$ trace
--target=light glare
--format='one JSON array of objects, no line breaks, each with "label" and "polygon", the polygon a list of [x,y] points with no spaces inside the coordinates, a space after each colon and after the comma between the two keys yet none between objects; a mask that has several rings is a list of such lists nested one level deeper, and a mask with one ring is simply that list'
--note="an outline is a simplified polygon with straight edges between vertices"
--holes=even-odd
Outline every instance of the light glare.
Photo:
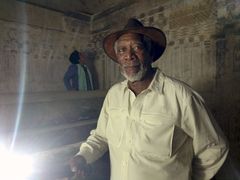
[{"label": "light glare", "polygon": [[33,171],[32,167],[33,163],[32,159],[30,156],[17,154],[10,152],[8,152],[5,148],[1,147],[0,148],[0,160],[1,158],[0,167],[1,171],[0,175],[0,179],[13,180],[27,180],[27,178],[31,175]]}]

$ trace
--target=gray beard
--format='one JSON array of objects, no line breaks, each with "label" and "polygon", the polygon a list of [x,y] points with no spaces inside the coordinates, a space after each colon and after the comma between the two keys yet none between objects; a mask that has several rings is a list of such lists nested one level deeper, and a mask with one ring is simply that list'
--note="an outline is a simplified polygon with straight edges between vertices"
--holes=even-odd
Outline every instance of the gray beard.
[{"label": "gray beard", "polygon": [[138,72],[135,74],[131,76],[127,75],[127,74],[123,68],[121,68],[121,73],[128,81],[132,82],[139,81],[146,75],[147,69],[147,68],[142,65],[141,64],[140,68],[139,72]]}]

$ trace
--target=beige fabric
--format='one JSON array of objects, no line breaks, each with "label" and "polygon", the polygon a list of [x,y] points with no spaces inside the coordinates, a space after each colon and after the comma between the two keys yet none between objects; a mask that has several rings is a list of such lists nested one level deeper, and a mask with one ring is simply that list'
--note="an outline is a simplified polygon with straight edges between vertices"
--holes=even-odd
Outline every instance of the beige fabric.
[{"label": "beige fabric", "polygon": [[188,86],[178,81],[168,77],[158,70],[149,88],[144,91],[136,97],[127,87],[127,81],[122,82],[115,85],[110,89],[105,99],[96,130],[93,130],[86,142],[81,145],[79,154],[82,154],[87,160],[90,163],[98,158],[109,148],[111,161],[111,180],[188,180],[192,179],[197,180],[208,180],[214,176],[225,160],[228,152],[228,148],[225,141],[222,133],[215,122],[212,116],[206,108],[204,102],[200,96]]}]

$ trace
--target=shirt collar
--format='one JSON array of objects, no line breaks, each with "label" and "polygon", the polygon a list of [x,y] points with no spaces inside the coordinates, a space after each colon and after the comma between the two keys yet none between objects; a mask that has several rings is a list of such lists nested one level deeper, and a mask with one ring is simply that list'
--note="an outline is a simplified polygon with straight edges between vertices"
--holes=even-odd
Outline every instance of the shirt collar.
[{"label": "shirt collar", "polygon": [[162,71],[158,68],[156,68],[156,72],[152,81],[148,88],[150,90],[158,92],[161,94],[163,93],[164,79],[164,77]]}]

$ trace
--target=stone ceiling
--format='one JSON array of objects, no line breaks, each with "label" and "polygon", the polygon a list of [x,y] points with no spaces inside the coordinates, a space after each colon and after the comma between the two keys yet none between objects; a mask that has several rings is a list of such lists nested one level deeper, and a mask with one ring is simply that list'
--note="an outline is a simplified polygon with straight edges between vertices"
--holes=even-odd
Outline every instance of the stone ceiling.
[{"label": "stone ceiling", "polygon": [[16,0],[18,1],[30,4],[44,8],[55,11],[61,12],[67,14],[82,14],[80,15],[90,16],[98,14],[111,9],[117,6],[120,6],[126,3],[133,2],[137,0]]}]

